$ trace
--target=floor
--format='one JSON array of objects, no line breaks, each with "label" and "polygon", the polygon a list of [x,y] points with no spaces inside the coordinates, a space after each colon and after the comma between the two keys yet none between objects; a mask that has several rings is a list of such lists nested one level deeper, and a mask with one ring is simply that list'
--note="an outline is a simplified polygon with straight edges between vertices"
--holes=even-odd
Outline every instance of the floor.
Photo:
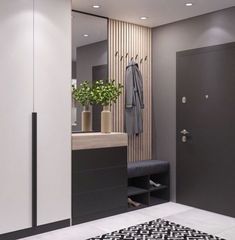
[{"label": "floor", "polygon": [[28,240],[83,240],[117,230],[142,223],[161,218],[201,231],[229,240],[235,240],[235,218],[233,218],[217,214],[186,206],[170,202],[167,203],[139,210],[102,219],[82,224],[40,235],[23,239]]}]

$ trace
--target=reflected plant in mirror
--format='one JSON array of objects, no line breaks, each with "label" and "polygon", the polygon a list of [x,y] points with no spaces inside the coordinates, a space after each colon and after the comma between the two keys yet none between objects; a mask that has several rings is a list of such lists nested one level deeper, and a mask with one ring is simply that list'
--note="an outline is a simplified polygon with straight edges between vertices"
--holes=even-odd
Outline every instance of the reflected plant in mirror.
[{"label": "reflected plant in mirror", "polygon": [[75,88],[75,86],[72,86],[73,90],[72,94],[75,101],[79,102],[83,107],[88,107],[92,104],[94,100],[93,99],[92,87],[91,87],[89,82],[87,81],[85,81],[81,83],[78,88]]},{"label": "reflected plant in mirror", "polygon": [[72,95],[74,100],[82,105],[83,107],[82,116],[81,114],[82,131],[87,132],[93,131],[92,130],[92,119],[91,110],[90,108],[94,101],[93,97],[94,95],[92,91],[92,87],[91,87],[89,82],[87,81],[83,81],[76,89],[74,85],[72,86],[73,92],[72,90]]}]

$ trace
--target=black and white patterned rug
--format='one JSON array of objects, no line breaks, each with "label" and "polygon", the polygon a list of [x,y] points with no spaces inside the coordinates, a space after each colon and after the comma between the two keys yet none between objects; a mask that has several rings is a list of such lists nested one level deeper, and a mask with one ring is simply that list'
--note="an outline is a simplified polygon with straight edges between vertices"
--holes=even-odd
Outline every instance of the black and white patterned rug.
[{"label": "black and white patterned rug", "polygon": [[117,231],[90,239],[91,240],[148,240],[202,240],[225,240],[199,231],[195,230],[161,219],[157,219],[157,220],[131,227]]}]

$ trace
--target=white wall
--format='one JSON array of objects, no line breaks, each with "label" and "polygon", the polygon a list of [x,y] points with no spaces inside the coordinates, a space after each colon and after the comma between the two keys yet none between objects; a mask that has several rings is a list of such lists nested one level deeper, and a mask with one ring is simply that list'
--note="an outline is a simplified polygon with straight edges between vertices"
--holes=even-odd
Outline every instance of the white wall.
[{"label": "white wall", "polygon": [[153,154],[154,158],[170,161],[171,165],[171,186],[172,200],[175,200],[176,174],[176,52],[184,50],[221,44],[235,41],[235,29],[234,25],[235,21],[235,7],[232,8],[205,15],[182,21],[156,28],[153,31],[152,47],[153,51],[153,134]]}]

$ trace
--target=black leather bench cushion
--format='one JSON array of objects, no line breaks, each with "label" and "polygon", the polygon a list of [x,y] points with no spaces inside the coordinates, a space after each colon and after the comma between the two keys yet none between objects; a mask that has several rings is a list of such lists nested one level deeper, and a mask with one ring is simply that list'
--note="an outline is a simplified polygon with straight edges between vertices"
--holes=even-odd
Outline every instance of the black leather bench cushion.
[{"label": "black leather bench cushion", "polygon": [[147,160],[143,161],[139,161],[128,163],[128,178],[130,178],[148,175],[162,173],[169,171],[169,162],[160,160]]}]

